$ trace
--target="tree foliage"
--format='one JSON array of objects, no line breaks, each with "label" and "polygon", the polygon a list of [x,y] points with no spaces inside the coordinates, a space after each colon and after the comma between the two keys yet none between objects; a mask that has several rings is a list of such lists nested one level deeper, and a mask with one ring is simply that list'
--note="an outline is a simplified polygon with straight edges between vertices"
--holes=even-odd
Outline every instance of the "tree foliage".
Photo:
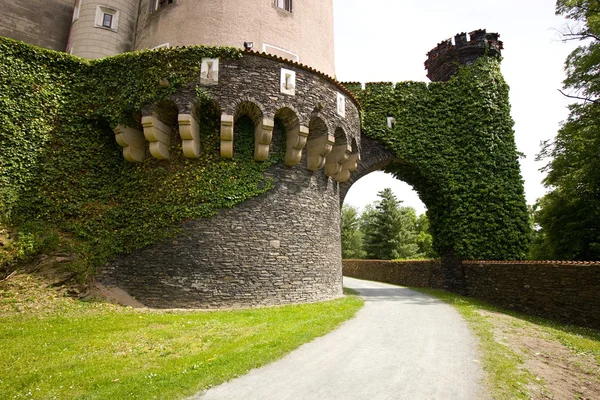
[{"label": "tree foliage", "polygon": [[581,100],[570,106],[570,115],[560,128],[554,141],[545,143],[538,158],[550,158],[549,162],[544,169],[548,173],[543,182],[551,191],[538,202],[534,218],[540,228],[531,252],[534,258],[578,260],[600,260],[600,53],[600,2],[588,0],[558,0],[557,5],[557,13],[573,20],[575,24],[565,34],[565,40],[577,39],[584,42],[567,57],[565,64],[566,78],[563,83],[563,88],[570,96]]},{"label": "tree foliage", "polygon": [[363,234],[360,230],[360,218],[358,210],[354,207],[344,204],[342,208],[342,223],[341,227],[342,249],[342,257],[345,259],[357,259],[364,258],[365,254],[363,247]]},{"label": "tree foliage", "polygon": [[[483,56],[470,66],[460,68],[456,76],[446,82],[431,82],[368,83],[364,90],[358,85],[347,85],[353,90],[363,106],[364,134],[383,143],[397,156],[397,162],[390,164],[385,170],[415,189],[427,207],[433,239],[433,247],[439,255],[454,254],[464,259],[520,259],[526,256],[530,234],[529,220],[515,142],[508,95],[508,87],[501,74],[499,60]],[[387,117],[395,117],[396,125],[390,128],[387,124]]]},{"label": "tree foliage", "polygon": [[432,238],[428,231],[429,224],[426,216],[422,215],[417,219],[414,208],[401,206],[402,201],[398,200],[389,187],[378,193],[380,200],[366,206],[360,217],[360,232],[362,236],[363,255],[372,259],[409,259],[432,258],[436,256],[431,246]]}]

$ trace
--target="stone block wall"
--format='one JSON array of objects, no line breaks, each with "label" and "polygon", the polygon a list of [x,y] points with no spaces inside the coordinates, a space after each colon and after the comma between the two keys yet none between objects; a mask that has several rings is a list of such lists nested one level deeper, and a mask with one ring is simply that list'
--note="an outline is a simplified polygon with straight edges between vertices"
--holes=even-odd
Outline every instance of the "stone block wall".
[{"label": "stone block wall", "polygon": [[183,225],[184,233],[175,238],[120,258],[105,271],[104,282],[118,285],[146,305],[154,307],[183,307],[216,308],[282,304],[323,300],[342,296],[340,217],[337,185],[321,171],[314,172],[301,168],[290,168],[275,166],[269,171],[276,187],[263,195],[249,200],[232,209],[223,210],[213,218],[190,221]]},{"label": "stone block wall", "polygon": [[[120,257],[105,267],[100,278],[103,283],[119,286],[148,306],[162,308],[168,307],[215,308],[286,304],[324,300],[342,296],[342,279],[339,183],[332,177],[327,177],[323,168],[313,171],[307,167],[307,150],[305,146],[299,163],[291,167],[278,164],[271,167],[264,176],[273,182],[273,189],[262,195],[246,201],[231,209],[221,210],[215,217],[182,223],[183,232],[174,238]],[[311,126],[311,121],[317,118],[323,122],[324,130],[338,141],[351,143],[357,152],[360,144],[360,122],[358,104],[340,84],[306,67],[270,57],[247,53],[240,60],[220,59],[218,83],[202,87],[224,113],[240,118],[247,111],[262,113],[260,118],[275,118],[283,108],[291,110],[300,125]],[[196,86],[192,85],[177,92],[171,99],[180,114],[196,109]],[[280,89],[281,67],[296,72],[295,96],[283,94]],[[282,141],[282,130],[274,129],[271,149],[273,153]],[[344,117],[337,112],[337,98],[340,93],[347,97]],[[149,116],[161,109],[149,104],[142,112]],[[171,132],[171,144],[182,141],[176,132]],[[248,103],[257,108],[242,107]],[[218,149],[201,149],[201,151],[214,151]],[[165,120],[168,125],[177,122]]]},{"label": "stone block wall", "polygon": [[600,328],[600,262],[590,263],[574,263],[555,261],[529,262],[499,262],[493,261],[485,262],[463,261],[468,291],[468,295],[504,307],[518,311],[585,326]]},{"label": "stone block wall", "polygon": [[[463,261],[467,295],[506,308],[529,314],[589,327],[600,329],[600,262],[528,261]],[[439,261],[399,261],[343,260],[344,275],[357,278],[384,282],[406,286],[442,288],[442,268]]]},{"label": "stone block wall", "polygon": [[2,1],[2,15],[0,19],[0,35],[58,51],[65,51],[68,39],[73,10],[74,0],[30,0],[26,1]]},{"label": "stone block wall", "polygon": [[425,287],[442,288],[443,284],[440,260],[391,261],[387,260],[343,260],[343,274],[345,276],[412,287]]}]

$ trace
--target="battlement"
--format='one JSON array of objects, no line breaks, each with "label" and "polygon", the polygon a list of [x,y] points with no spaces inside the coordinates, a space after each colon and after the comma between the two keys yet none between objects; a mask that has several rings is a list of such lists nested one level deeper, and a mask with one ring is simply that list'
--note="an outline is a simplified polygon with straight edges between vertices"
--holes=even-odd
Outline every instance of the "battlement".
[{"label": "battlement", "polygon": [[481,29],[470,32],[469,34],[463,32],[455,35],[453,43],[452,38],[450,38],[441,42],[433,49],[427,53],[427,59],[424,64],[428,71],[427,76],[432,81],[448,81],[457,71],[459,65],[470,65],[474,63],[476,59],[486,55],[492,57],[500,57],[503,46],[503,42],[499,40],[500,35],[497,33],[487,33],[485,29]]}]

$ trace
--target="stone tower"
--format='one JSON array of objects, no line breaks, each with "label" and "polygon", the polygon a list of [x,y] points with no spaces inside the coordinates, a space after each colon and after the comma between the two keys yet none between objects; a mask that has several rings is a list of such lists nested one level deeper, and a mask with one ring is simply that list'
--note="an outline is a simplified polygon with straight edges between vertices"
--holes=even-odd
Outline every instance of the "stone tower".
[{"label": "stone tower", "polygon": [[133,49],[138,12],[139,0],[104,0],[100,2],[96,0],[75,0],[73,14],[73,20],[66,52],[85,58],[100,58],[130,51]]},{"label": "stone tower", "polygon": [[333,0],[248,0],[241,2],[237,0],[217,0],[209,1],[185,0],[75,0],[70,38],[66,50],[72,54],[86,58],[98,58],[134,50],[193,45],[244,47],[244,43],[251,43],[254,51],[263,52],[307,65],[331,76],[335,75],[333,25]]},{"label": "stone tower", "polygon": [[471,65],[479,58],[484,55],[495,57],[500,57],[503,44],[499,39],[499,33],[488,33],[483,29],[470,32],[468,39],[466,33],[461,33],[454,36],[454,45],[451,38],[440,43],[427,54],[427,59],[425,62],[425,67],[428,71],[427,76],[432,82],[447,81],[457,72],[459,65]]},{"label": "stone tower", "polygon": [[177,46],[198,45],[243,47],[244,42],[252,42],[255,51],[268,53],[308,65],[332,77],[334,73],[333,0],[215,0],[209,1],[187,0],[141,0],[136,33],[135,48],[137,50],[162,46]]}]

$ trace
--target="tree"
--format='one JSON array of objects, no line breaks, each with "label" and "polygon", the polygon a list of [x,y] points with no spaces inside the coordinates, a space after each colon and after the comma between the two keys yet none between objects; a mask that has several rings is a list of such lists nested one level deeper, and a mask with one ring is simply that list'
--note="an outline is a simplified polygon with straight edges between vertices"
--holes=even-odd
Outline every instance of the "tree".
[{"label": "tree", "polygon": [[429,232],[429,220],[425,214],[421,214],[417,219],[416,227],[417,231],[416,243],[419,249],[419,256],[422,258],[437,258],[438,256],[433,247],[433,240],[432,236]]},{"label": "tree", "polygon": [[537,202],[538,209],[534,214],[534,220],[540,227],[536,235],[531,253],[533,257],[578,260],[591,260],[600,259],[600,0],[558,0],[556,12],[577,22],[564,35],[565,40],[580,40],[584,43],[570,54],[565,63],[566,78],[563,82],[563,93],[567,96],[581,101],[570,106],[570,114],[566,122],[562,124],[554,141],[544,143],[538,159],[552,158],[544,169],[548,174],[543,182],[551,191]]},{"label": "tree", "polygon": [[348,205],[343,205],[342,210],[342,223],[341,228],[342,250],[342,257],[345,259],[355,259],[364,258],[365,254],[363,248],[363,234],[359,229],[360,223],[358,209]]},{"label": "tree", "polygon": [[361,229],[364,234],[364,248],[368,258],[387,259],[410,258],[417,254],[418,248],[416,241],[416,216],[413,208],[407,207],[402,207],[390,188],[387,188],[377,194],[381,199],[373,206],[366,208],[361,218]]}]

